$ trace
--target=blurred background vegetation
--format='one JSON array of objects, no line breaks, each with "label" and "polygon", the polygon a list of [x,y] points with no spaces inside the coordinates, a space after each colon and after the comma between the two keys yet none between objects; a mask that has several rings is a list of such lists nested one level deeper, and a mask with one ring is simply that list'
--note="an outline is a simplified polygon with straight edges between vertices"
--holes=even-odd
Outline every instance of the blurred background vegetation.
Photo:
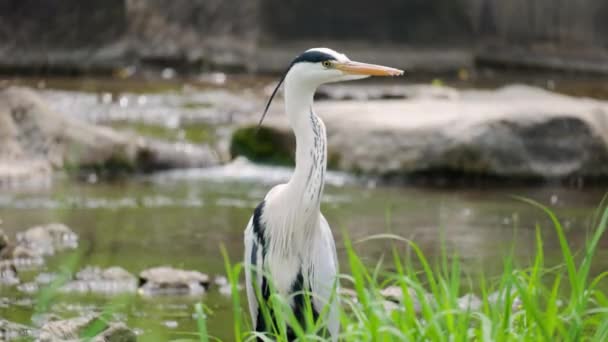
[{"label": "blurred background vegetation", "polygon": [[[236,0],[180,0],[171,2],[151,0],[92,0],[85,4],[76,0],[48,1],[43,3],[27,0],[4,0],[0,6],[0,66],[8,71],[22,68],[34,72],[50,69],[68,71],[100,71],[127,65],[189,65],[254,71],[259,70],[282,71],[273,51],[285,51],[285,57],[280,62],[313,43],[362,50],[380,59],[384,57],[398,63],[430,49],[436,53],[424,55],[416,66],[425,69],[437,69],[436,61],[443,61],[442,67],[468,67],[476,61],[509,65],[516,64],[544,67],[606,72],[605,60],[608,43],[608,5],[602,0],[536,0],[532,1],[464,0],[401,1],[387,0],[372,4],[365,0],[309,1],[255,0],[244,2]],[[389,49],[402,58],[387,55],[383,49],[369,51],[371,47]],[[444,50],[458,51],[450,58],[440,56]]]}]

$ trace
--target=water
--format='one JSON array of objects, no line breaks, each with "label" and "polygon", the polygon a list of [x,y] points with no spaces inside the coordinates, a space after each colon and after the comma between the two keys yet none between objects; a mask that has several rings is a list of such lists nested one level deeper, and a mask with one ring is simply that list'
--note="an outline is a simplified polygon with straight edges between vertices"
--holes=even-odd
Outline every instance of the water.
[{"label": "water", "polygon": [[[242,233],[254,207],[269,188],[269,182],[280,181],[282,177],[268,178],[250,177],[248,182],[237,181],[228,177],[223,179],[209,172],[189,171],[94,185],[61,180],[43,193],[12,192],[0,194],[0,213],[5,231],[11,235],[18,231],[37,224],[49,222],[64,222],[80,235],[81,246],[75,251],[61,254],[51,259],[46,267],[47,271],[57,271],[72,254],[77,257],[77,269],[90,265],[105,267],[119,265],[136,274],[148,267],[163,265],[198,270],[213,276],[224,274],[223,260],[220,255],[220,246],[225,246],[232,260],[239,261],[242,257]],[[561,188],[477,189],[437,190],[407,187],[374,187],[346,182],[343,186],[328,186],[322,209],[333,228],[341,262],[345,265],[343,237],[347,234],[353,242],[375,234],[390,233],[413,239],[431,259],[440,254],[443,238],[447,248],[461,258],[465,272],[474,277],[481,269],[490,274],[497,272],[503,256],[514,246],[517,261],[522,265],[527,264],[534,251],[535,224],[539,224],[542,229],[549,265],[560,261],[557,240],[550,224],[542,212],[508,196],[514,194],[529,197],[547,204],[558,213],[568,232],[569,240],[577,249],[584,243],[593,210],[603,195],[602,190],[572,190]],[[192,316],[194,299],[169,297],[158,298],[83,296],[84,295],[59,297],[50,308],[51,312],[67,317],[118,303],[117,313],[132,327],[142,331],[146,341],[160,341],[186,336],[182,333],[197,330]],[[201,300],[213,311],[209,321],[209,330],[214,335],[230,341],[231,317],[230,300],[213,287]],[[13,304],[0,309],[0,316],[30,325],[35,302],[29,303],[30,295],[3,288],[1,296],[12,299]],[[369,241],[355,244],[365,261],[372,265],[383,256],[390,257],[387,253],[389,242]],[[596,267],[604,270],[608,263],[605,251],[596,258]]]},{"label": "water", "polygon": [[[58,176],[51,187],[37,190],[1,190],[0,195],[0,227],[10,235],[34,225],[52,222],[66,223],[81,237],[78,249],[51,257],[43,268],[24,273],[22,281],[28,281],[41,272],[58,272],[74,261],[73,271],[88,266],[121,266],[136,275],[146,268],[163,265],[202,271],[213,277],[225,273],[219,246],[224,246],[233,262],[241,261],[243,231],[252,211],[272,185],[285,181],[290,173],[289,169],[259,167],[239,161],[229,166],[207,170],[181,170],[110,182],[86,183]],[[547,265],[554,265],[561,262],[558,242],[551,223],[540,210],[511,197],[516,195],[534,199],[549,206],[561,218],[573,249],[580,249],[587,238],[594,210],[606,192],[604,187],[577,189],[550,186],[534,187],[482,187],[430,188],[410,186],[376,185],[373,180],[356,178],[338,173],[330,173],[322,208],[335,234],[340,262],[345,266],[344,237],[359,241],[372,235],[388,233],[408,238],[416,242],[430,259],[438,258],[444,245],[449,253],[461,259],[464,272],[473,277],[483,272],[487,275],[500,274],[503,256],[513,250],[516,262],[522,266],[528,265],[534,252],[536,226],[540,227],[544,239]],[[230,299],[219,293],[217,285],[213,287],[201,298],[118,296],[62,295],[50,302],[48,308],[37,311],[42,297],[18,291],[14,288],[0,287],[0,316],[12,321],[30,325],[50,314],[68,318],[92,311],[109,310],[140,333],[142,341],[162,341],[190,337],[197,327],[193,317],[193,304],[200,300],[210,309],[209,332],[224,340],[232,340],[232,315]],[[404,245],[383,240],[355,242],[355,247],[367,264],[374,265],[382,258],[389,259],[392,245],[405,254]],[[87,94],[66,105],[86,118],[86,108],[99,107],[105,91],[93,83],[88,90],[101,91],[98,101]],[[604,238],[594,264],[594,273],[605,270],[608,265],[608,239]],[[160,101],[161,105],[179,112],[197,109],[178,96],[178,103]],[[109,112],[121,106],[120,97],[112,96]],[[146,105],[150,105],[157,88],[143,88],[148,95]],[[51,92],[46,95],[65,100],[60,94]],[[129,111],[119,111],[121,120]],[[135,109],[139,113],[149,113],[145,109]]]}]

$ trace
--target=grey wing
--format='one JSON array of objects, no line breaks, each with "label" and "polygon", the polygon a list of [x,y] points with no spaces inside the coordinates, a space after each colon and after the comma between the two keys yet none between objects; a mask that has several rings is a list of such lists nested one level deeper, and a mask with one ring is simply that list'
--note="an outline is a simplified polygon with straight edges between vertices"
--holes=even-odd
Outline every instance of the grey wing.
[{"label": "grey wing", "polygon": [[337,341],[339,330],[339,307],[338,289],[339,285],[337,277],[338,273],[338,262],[334,239],[329,225],[323,215],[320,215],[320,238],[315,244],[314,275],[311,283],[313,295],[313,305],[316,311],[320,313],[329,305],[327,317],[327,326],[330,333],[332,341]]},{"label": "grey wing", "polygon": [[259,247],[253,231],[253,218],[251,218],[248,224],[244,234],[245,253],[244,254],[244,266],[246,287],[246,291],[250,313],[252,320],[252,326],[254,331],[256,330],[257,318],[259,305],[257,299],[253,281],[256,276],[256,284],[261,284],[262,280],[262,272],[254,272],[258,264],[259,266],[263,265],[261,249]]}]

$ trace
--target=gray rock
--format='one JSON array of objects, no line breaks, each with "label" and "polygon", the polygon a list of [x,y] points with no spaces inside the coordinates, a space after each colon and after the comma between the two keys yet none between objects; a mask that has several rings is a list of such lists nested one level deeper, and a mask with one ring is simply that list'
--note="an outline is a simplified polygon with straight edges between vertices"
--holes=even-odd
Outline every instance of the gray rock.
[{"label": "gray rock", "polygon": [[517,290],[512,289],[510,294],[508,294],[504,291],[496,291],[488,295],[488,302],[493,305],[503,305],[507,298],[507,294],[510,297],[511,303],[511,308],[514,313],[521,310],[523,303],[521,299],[517,294]]},{"label": "gray rock", "polygon": [[483,304],[482,300],[477,296],[475,294],[469,293],[459,298],[457,303],[459,308],[462,310],[469,311],[475,311],[480,310]]},{"label": "gray rock", "polygon": [[[233,293],[231,284],[227,284],[219,286],[218,291],[221,294],[227,297],[231,296]],[[244,288],[243,287],[241,284],[237,284],[236,288],[238,293],[240,291]]]},{"label": "gray rock", "polygon": [[100,342],[130,342],[138,340],[135,333],[131,330],[122,322],[106,322],[103,318],[92,315],[89,316],[63,320],[48,322],[42,326],[39,338],[39,342],[76,341],[82,341],[82,335],[90,327],[97,322],[102,322],[103,329],[89,341]]},{"label": "gray rock", "polygon": [[219,276],[215,276],[213,281],[215,285],[220,286],[220,287],[223,286],[229,285],[228,279],[224,276],[218,275]]},{"label": "gray rock", "polygon": [[70,116],[55,112],[31,89],[17,87],[10,87],[0,91],[0,186],[16,186],[40,179],[45,179],[48,184],[52,169],[65,167],[82,168],[107,169],[111,171],[144,171],[177,167],[202,167],[218,164],[218,158],[210,147],[181,143],[170,143],[144,138],[131,133],[119,132],[107,127],[93,125]]},{"label": "gray rock", "polygon": [[81,293],[93,293],[109,295],[123,293],[135,293],[137,289],[137,278],[127,271],[119,267],[112,267],[105,269],[88,266],[76,274],[75,279],[68,282],[62,286],[61,291],[70,293],[74,292]]},{"label": "gray rock", "polygon": [[342,287],[340,287],[338,291],[339,295],[353,300],[357,300],[357,292],[353,289]]},{"label": "gray rock", "polygon": [[[399,304],[404,305],[404,294],[401,287],[397,286],[388,286],[380,291],[380,295],[386,300]],[[422,309],[422,304],[419,297],[418,293],[412,288],[408,288],[408,295],[412,302],[414,309],[415,313],[420,313]],[[431,294],[427,293],[423,293],[426,302],[431,303],[433,306],[435,302]]]},{"label": "gray rock", "polygon": [[176,269],[164,266],[147,269],[141,272],[139,276],[139,292],[143,295],[147,296],[160,295],[199,295],[204,294],[207,287],[209,286],[210,280],[208,275],[195,271],[191,271]]},{"label": "gray rock", "polygon": [[33,328],[20,324],[8,321],[0,318],[0,341],[7,341],[29,339],[33,338],[38,334]]},{"label": "gray rock", "polygon": [[61,250],[77,248],[78,242],[78,237],[70,228],[63,224],[57,223],[48,224],[32,227],[25,231],[17,234],[17,243],[27,251],[41,256],[52,255]]},{"label": "gray rock", "polygon": [[0,286],[9,286],[16,285],[20,283],[20,281],[17,274],[17,270],[14,264],[10,261],[4,260],[0,260]]},{"label": "gray rock", "polygon": [[383,300],[382,303],[383,309],[387,312],[389,313],[396,310],[402,310],[404,307],[401,305],[392,301],[388,300]]},{"label": "gray rock", "polygon": [[[382,176],[404,176],[438,172],[471,175],[483,175],[522,179],[563,179],[573,177],[608,178],[608,102],[570,97],[527,86],[514,85],[495,90],[449,90],[446,98],[429,100],[422,87],[419,94],[408,99],[375,101],[322,101],[314,108],[327,125],[329,158],[338,169]],[[291,134],[281,104],[276,104],[266,125],[278,135],[277,141],[283,141]]]},{"label": "gray rock", "polygon": [[0,263],[5,262],[10,264],[20,270],[32,269],[40,266],[44,264],[44,260],[40,254],[35,250],[29,247],[9,241],[0,251]]},{"label": "gray rock", "polygon": [[[3,249],[9,246],[9,241],[8,237],[1,228],[0,231],[0,256],[2,253]],[[0,225],[2,221],[0,219]]]}]

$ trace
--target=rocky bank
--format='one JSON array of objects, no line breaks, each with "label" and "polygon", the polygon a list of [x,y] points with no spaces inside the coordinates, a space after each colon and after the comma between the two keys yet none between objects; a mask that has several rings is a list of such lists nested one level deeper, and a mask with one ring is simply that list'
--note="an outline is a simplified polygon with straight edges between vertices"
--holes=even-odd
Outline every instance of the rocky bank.
[{"label": "rocky bank", "polygon": [[127,172],[183,167],[202,167],[218,164],[218,157],[208,146],[183,143],[171,143],[88,123],[62,113],[55,112],[31,89],[16,87],[11,87],[0,90],[0,186],[8,186],[47,182],[53,169],[81,170],[86,169]]},{"label": "rocky bank", "polygon": [[[379,100],[383,96],[367,92],[361,87],[339,87],[320,94],[329,100],[316,102],[315,110],[327,126],[330,168],[386,177],[405,177],[423,174],[445,175],[484,176],[512,179],[608,179],[608,102],[566,96],[523,85],[513,85],[494,90],[457,90],[444,87],[413,86],[389,89],[387,99]],[[292,133],[283,114],[283,104],[276,103],[265,125],[267,129],[262,135],[277,143],[277,147],[287,151],[293,148]],[[236,131],[232,151],[243,151],[239,145],[246,141],[255,141],[250,125]],[[338,102],[335,98],[351,100]]]}]

